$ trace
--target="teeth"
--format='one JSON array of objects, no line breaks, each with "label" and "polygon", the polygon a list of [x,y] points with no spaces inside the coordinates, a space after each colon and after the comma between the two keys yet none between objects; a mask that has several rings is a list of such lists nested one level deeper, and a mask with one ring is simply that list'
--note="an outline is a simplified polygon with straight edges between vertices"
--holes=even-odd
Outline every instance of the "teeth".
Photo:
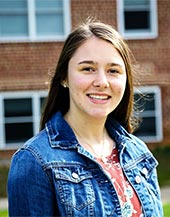
[{"label": "teeth", "polygon": [[103,100],[108,99],[108,96],[98,95],[89,95],[90,97],[94,99],[98,99]]}]

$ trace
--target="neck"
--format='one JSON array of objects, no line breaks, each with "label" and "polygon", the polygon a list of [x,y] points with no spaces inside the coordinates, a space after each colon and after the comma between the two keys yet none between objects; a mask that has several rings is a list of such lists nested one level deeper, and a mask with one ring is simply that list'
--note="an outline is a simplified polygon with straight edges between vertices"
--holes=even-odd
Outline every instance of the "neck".
[{"label": "neck", "polygon": [[72,115],[68,112],[64,117],[73,130],[80,144],[88,151],[93,155],[98,158],[103,159],[111,154],[112,150],[115,145],[114,141],[109,137],[105,128],[105,123],[106,119],[98,119],[86,117],[80,117],[77,115]]},{"label": "neck", "polygon": [[97,143],[100,144],[103,142],[103,138],[106,133],[105,127],[105,123],[106,119],[97,119],[89,117],[80,117],[76,114],[77,115],[72,115],[68,112],[64,117],[65,119],[69,124],[77,136],[85,139],[89,141],[90,143],[95,144]]}]

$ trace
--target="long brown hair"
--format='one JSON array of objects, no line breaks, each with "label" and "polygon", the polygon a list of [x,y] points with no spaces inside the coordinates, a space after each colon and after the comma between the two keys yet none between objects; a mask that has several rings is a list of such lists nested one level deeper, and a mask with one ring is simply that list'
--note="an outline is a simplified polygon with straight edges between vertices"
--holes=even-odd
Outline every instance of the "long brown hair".
[{"label": "long brown hair", "polygon": [[124,95],[120,103],[115,110],[110,113],[109,116],[114,119],[118,121],[128,132],[133,132],[133,121],[132,117],[133,105],[133,64],[134,58],[128,46],[122,38],[121,36],[112,26],[99,22],[88,21],[78,27],[70,33],[65,42],[56,68],[55,73],[51,81],[49,92],[41,119],[41,129],[43,129],[47,120],[57,111],[59,111],[64,115],[69,109],[69,89],[63,87],[61,83],[67,78],[68,68],[68,64],[70,60],[76,51],[85,41],[94,36],[106,41],[112,44],[117,50],[123,59],[126,69],[127,77],[127,81]]}]

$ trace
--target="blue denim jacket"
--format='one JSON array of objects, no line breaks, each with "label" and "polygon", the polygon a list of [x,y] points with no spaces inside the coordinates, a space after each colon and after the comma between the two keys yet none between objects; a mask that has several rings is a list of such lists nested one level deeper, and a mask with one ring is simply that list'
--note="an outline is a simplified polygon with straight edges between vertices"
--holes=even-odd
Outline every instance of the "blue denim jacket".
[{"label": "blue denim jacket", "polygon": [[[92,156],[83,147],[79,145],[77,140],[72,130],[58,111],[46,124],[46,128],[37,135],[28,141],[22,148],[17,151],[13,157],[9,174],[8,183],[9,216],[65,216],[69,217],[73,216],[92,217],[118,217],[122,216],[118,197],[114,187],[111,181],[105,172]],[[120,162],[124,172],[127,178],[135,190],[139,198],[143,208],[144,217],[159,217],[163,216],[156,170],[157,162],[144,143],[134,136],[126,132],[119,124],[108,119],[106,125],[108,132],[116,143],[119,152]]]}]

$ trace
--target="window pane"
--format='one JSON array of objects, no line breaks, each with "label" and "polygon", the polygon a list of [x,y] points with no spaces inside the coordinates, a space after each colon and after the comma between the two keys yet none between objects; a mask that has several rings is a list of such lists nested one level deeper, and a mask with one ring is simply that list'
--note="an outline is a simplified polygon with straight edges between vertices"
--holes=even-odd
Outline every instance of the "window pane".
[{"label": "window pane", "polygon": [[26,99],[5,99],[4,102],[5,117],[11,117],[28,116],[32,116],[32,99],[30,98]]},{"label": "window pane", "polygon": [[139,29],[137,30],[142,29],[150,29],[150,13],[147,11],[129,11],[125,12],[125,29],[130,30]]},{"label": "window pane", "polygon": [[46,97],[41,97],[40,100],[40,106],[41,112],[45,103]]},{"label": "window pane", "polygon": [[155,103],[154,94],[147,94],[147,97],[145,101],[145,110],[150,111],[154,111],[155,109]]},{"label": "window pane", "polygon": [[27,16],[25,15],[20,15],[22,16],[16,15],[10,15],[6,16],[0,16],[0,32],[1,36],[27,36],[28,34],[28,29]]},{"label": "window pane", "polygon": [[26,142],[25,141],[33,136],[33,123],[13,123],[11,124],[5,124],[5,127],[6,143]]},{"label": "window pane", "polygon": [[40,9],[45,8],[45,9],[50,8],[54,8],[52,9],[57,8],[62,8],[63,6],[63,0],[47,0],[49,1],[45,0],[36,0],[35,4],[36,2],[36,9]]},{"label": "window pane", "polygon": [[128,30],[149,30],[151,25],[150,20],[150,15],[151,17],[150,10],[150,0],[137,0],[139,1],[133,0],[124,0],[124,11],[125,25],[125,29]]},{"label": "window pane", "polygon": [[37,0],[36,3],[36,20],[37,34],[38,36],[45,35],[63,35],[64,30],[63,25],[64,27],[63,14],[63,1],[59,0],[48,0],[50,1],[42,0]]},{"label": "window pane", "polygon": [[139,5],[142,6],[140,5],[145,6],[149,6],[150,2],[150,0],[124,0],[125,7],[126,6],[135,6]]},{"label": "window pane", "polygon": [[50,35],[59,34],[63,34],[64,31],[63,26],[64,25],[63,22],[63,15],[61,14],[56,15],[54,14],[40,14],[42,15],[37,15],[37,35]]},{"label": "window pane", "polygon": [[155,117],[149,117],[147,118],[143,118],[142,122],[138,130],[134,133],[135,135],[140,137],[141,136],[156,136],[156,128]]},{"label": "window pane", "polygon": [[3,1],[5,0],[0,0],[0,35],[4,37],[5,36],[26,36],[28,35],[28,31],[27,12],[27,1],[25,0],[15,1],[17,0],[9,0]]},{"label": "window pane", "polygon": [[150,93],[148,94],[147,92],[146,96],[144,93],[144,96],[138,95],[140,94],[135,94],[134,97],[137,107],[139,107],[139,109],[146,111],[154,111],[155,109],[155,95],[154,93]]},{"label": "window pane", "polygon": [[26,9],[27,7],[27,0],[0,0],[0,9],[1,11],[5,9],[5,10],[10,9],[10,10],[13,9]]}]

